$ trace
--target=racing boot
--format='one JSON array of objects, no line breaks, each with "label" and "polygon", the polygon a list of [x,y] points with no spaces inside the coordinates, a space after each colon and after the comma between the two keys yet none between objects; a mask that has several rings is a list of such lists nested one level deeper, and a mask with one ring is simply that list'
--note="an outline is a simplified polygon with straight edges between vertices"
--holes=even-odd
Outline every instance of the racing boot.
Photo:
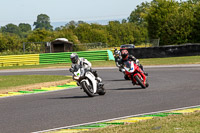
[{"label": "racing boot", "polygon": [[144,73],[144,75],[148,76],[148,73],[143,71],[145,70],[144,69],[142,65],[140,64],[139,66]]},{"label": "racing boot", "polygon": [[104,88],[103,89],[104,84],[102,82],[98,82],[100,83],[97,83],[97,93],[102,92]]},{"label": "racing boot", "polygon": [[148,73],[146,72],[144,72],[144,75],[148,76]]},{"label": "racing boot", "polygon": [[96,79],[98,83],[101,83],[102,81],[103,80],[99,77],[95,77],[95,81]]}]

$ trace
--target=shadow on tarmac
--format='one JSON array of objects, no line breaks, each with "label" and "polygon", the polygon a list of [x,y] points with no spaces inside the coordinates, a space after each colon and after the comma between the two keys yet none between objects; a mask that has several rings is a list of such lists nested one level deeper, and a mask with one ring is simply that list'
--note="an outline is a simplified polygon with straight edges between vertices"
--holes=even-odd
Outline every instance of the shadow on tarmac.
[{"label": "shadow on tarmac", "polygon": [[109,90],[140,90],[144,88],[142,88],[138,86],[138,87],[125,88],[121,88],[111,89],[106,89]]}]

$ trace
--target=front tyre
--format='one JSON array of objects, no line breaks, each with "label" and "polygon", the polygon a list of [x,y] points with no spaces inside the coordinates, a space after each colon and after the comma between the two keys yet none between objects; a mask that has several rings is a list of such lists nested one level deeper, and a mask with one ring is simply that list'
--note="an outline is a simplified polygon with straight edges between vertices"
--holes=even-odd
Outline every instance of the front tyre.
[{"label": "front tyre", "polygon": [[84,80],[81,84],[84,91],[89,97],[94,97],[94,92],[91,82],[89,86]]},{"label": "front tyre", "polygon": [[146,88],[146,84],[145,86],[142,81],[137,74],[134,78],[135,78],[135,79],[141,87],[145,89]]},{"label": "front tyre", "polygon": [[124,79],[126,80],[130,80],[128,76],[129,75],[124,74]]}]

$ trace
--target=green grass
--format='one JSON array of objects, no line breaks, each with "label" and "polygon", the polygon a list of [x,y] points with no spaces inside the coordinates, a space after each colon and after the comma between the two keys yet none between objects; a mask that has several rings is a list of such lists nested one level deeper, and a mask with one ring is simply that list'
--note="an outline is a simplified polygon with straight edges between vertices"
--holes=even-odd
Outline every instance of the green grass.
[{"label": "green grass", "polygon": [[68,67],[72,64],[68,63],[64,63],[62,64],[51,64],[37,65],[31,65],[17,66],[12,66],[0,67],[0,70],[7,69],[28,69],[37,68],[35,69],[40,68],[50,68],[54,67],[52,68],[66,67],[67,66]]},{"label": "green grass", "polygon": [[147,65],[170,65],[185,64],[200,64],[200,56],[186,56],[182,57],[177,57],[161,58],[154,58],[144,59],[140,59],[140,64],[141,62],[144,66]]},{"label": "green grass", "polygon": [[124,125],[120,126],[109,127],[102,129],[87,131],[90,133],[200,133],[200,112],[196,112],[194,113],[186,114],[170,116],[159,118],[154,118],[150,120],[143,121],[131,124]]},{"label": "green grass", "polygon": [[63,76],[47,75],[10,75],[8,76],[0,76],[0,90],[2,89],[6,89],[12,87],[20,86],[24,85],[28,85],[38,83],[48,82],[55,81],[70,79],[72,78],[70,77]]}]

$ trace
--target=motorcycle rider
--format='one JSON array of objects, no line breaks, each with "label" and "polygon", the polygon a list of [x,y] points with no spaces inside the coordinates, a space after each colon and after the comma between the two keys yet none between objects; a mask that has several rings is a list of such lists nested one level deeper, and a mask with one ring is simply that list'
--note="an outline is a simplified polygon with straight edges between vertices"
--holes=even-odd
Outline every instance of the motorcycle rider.
[{"label": "motorcycle rider", "polygon": [[[72,64],[70,69],[68,70],[71,72],[72,72],[75,65],[77,64],[81,66],[82,66],[82,68],[86,69],[93,73],[93,75],[94,75],[96,80],[100,83],[101,83],[102,86],[102,80],[100,77],[99,78],[96,70],[92,70],[91,66],[93,65],[86,59],[84,58],[79,58],[77,54],[76,53],[72,53],[70,56],[70,57]],[[77,85],[80,86],[79,82]]]},{"label": "motorcycle rider", "polygon": [[121,59],[122,59],[121,54],[122,53],[118,50],[116,49],[118,48],[115,48],[114,53],[115,63],[116,65],[119,69],[119,71],[123,71],[121,70],[122,68],[118,61]]},{"label": "motorcycle rider", "polygon": [[138,62],[140,61],[133,56],[134,55],[129,55],[128,51],[126,50],[122,50],[121,54],[122,58],[123,59],[118,60],[118,62],[123,68],[124,62],[125,62],[129,60],[132,61],[134,61],[136,65],[138,65],[143,71],[146,76],[148,76],[148,73],[144,72],[143,66]]}]

